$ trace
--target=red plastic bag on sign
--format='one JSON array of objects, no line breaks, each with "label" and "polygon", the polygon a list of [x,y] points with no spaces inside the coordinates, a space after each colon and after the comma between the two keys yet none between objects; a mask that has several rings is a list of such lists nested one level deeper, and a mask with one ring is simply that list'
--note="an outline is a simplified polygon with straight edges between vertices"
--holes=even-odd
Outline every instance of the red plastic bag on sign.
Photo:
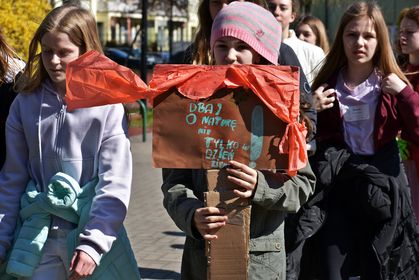
[{"label": "red plastic bag on sign", "polygon": [[147,98],[148,89],[146,84],[130,69],[120,65],[101,54],[96,51],[89,51],[81,56],[77,59],[69,63],[66,70],[66,95],[65,99],[69,110],[73,110],[78,108],[82,108],[109,104],[135,102],[137,100]]},{"label": "red plastic bag on sign", "polygon": [[225,88],[236,88],[241,87],[249,89],[264,102],[267,107],[279,118],[287,124],[285,134],[279,146],[280,152],[288,154],[289,158],[288,168],[287,172],[291,175],[295,175],[297,170],[303,168],[307,163],[306,142],[305,140],[306,132],[306,126],[298,120],[299,114],[299,78],[298,69],[288,66],[256,65],[199,66],[196,65],[156,65],[150,85],[150,98],[154,98],[174,87],[185,97],[195,100],[207,98],[220,89]]}]

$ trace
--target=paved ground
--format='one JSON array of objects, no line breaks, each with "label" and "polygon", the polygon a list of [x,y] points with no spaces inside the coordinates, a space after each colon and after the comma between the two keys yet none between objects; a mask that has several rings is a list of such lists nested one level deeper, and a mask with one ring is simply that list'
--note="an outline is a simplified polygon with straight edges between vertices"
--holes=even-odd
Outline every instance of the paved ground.
[{"label": "paved ground", "polygon": [[170,218],[162,205],[162,194],[160,188],[162,182],[161,175],[161,170],[152,167],[152,159],[151,155],[152,145],[152,136],[149,132],[147,135],[147,141],[143,144],[141,136],[137,136],[131,137],[133,160],[134,166],[132,192],[128,214],[125,224],[134,252],[136,256],[142,279],[180,279],[180,266],[184,240],[184,234],[175,225]]}]

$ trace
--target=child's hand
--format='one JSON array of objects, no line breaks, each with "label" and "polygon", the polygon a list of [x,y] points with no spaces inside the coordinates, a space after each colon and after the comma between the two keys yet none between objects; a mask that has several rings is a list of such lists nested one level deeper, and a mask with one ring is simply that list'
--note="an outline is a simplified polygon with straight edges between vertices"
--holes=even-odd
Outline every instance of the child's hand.
[{"label": "child's hand", "polygon": [[318,113],[326,109],[334,107],[333,106],[333,102],[335,101],[335,97],[334,94],[335,90],[333,89],[323,90],[329,85],[325,84],[322,84],[321,86],[314,91],[313,98],[314,107]]},{"label": "child's hand", "polygon": [[237,185],[241,187],[241,189],[235,189],[234,192],[237,196],[244,198],[248,198],[253,196],[256,187],[257,181],[257,171],[244,164],[243,164],[233,160],[229,162],[230,166],[226,169],[229,174],[227,177],[228,180]]},{"label": "child's hand", "polygon": [[89,276],[92,275],[96,267],[96,263],[95,262],[88,254],[83,251],[79,250],[76,250],[73,255],[70,265],[70,269],[71,275],[70,274],[69,280],[76,280],[84,278]]},{"label": "child's hand", "polygon": [[381,85],[382,91],[383,91],[392,95],[396,95],[400,93],[406,86],[406,82],[405,84],[396,74],[392,73],[391,73],[382,80],[382,84]]},{"label": "child's hand", "polygon": [[211,240],[219,238],[215,233],[223,226],[226,224],[228,218],[227,217],[224,210],[216,207],[205,207],[196,209],[194,216],[194,223],[196,228],[205,240]]}]

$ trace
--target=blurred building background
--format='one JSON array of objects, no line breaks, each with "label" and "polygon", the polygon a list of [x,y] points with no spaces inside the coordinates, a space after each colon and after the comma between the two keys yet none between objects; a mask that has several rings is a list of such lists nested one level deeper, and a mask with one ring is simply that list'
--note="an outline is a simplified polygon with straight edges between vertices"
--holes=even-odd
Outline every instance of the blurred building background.
[{"label": "blurred building background", "polygon": [[[150,52],[169,52],[170,45],[172,45],[172,54],[184,49],[193,41],[198,24],[197,11],[199,0],[143,0],[148,2],[147,17],[147,47]],[[75,1],[80,3],[86,8],[90,9],[97,19],[100,37],[105,47],[125,46],[134,49],[139,49],[141,45],[141,38],[138,34],[141,27],[142,11],[142,0],[50,0],[52,6],[55,7],[67,2]],[[330,41],[332,41],[341,16],[344,11],[353,1],[347,0],[300,0],[301,14],[313,14],[322,20],[325,24]],[[392,39],[396,36],[397,30],[396,25],[399,14],[403,8],[418,5],[418,0],[378,0],[377,2],[381,7],[391,35]],[[174,28],[170,39],[170,26]]]},{"label": "blurred building background", "polygon": [[[147,19],[147,24],[148,50],[156,52],[165,52],[169,51],[169,31],[171,21],[173,28],[173,47],[172,54],[185,48],[193,39],[197,27],[198,21],[196,13],[199,0],[148,0]],[[104,46],[129,46],[133,48],[140,48],[141,44],[141,38],[138,34],[141,28],[142,10],[142,0],[79,0],[80,4],[91,11],[96,16],[99,31],[99,35]],[[51,4],[54,8],[72,0],[51,0]]]}]

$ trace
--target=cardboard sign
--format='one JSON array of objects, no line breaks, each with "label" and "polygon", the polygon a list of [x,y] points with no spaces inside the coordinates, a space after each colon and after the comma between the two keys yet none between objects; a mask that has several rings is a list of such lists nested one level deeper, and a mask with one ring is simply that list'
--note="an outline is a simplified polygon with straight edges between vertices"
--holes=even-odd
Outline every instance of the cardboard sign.
[{"label": "cardboard sign", "polygon": [[153,144],[153,154],[154,166],[160,168],[189,168],[220,169],[227,165],[229,160],[235,160],[257,169],[286,169],[288,165],[288,154],[280,154],[278,146],[285,132],[286,124],[271,112],[259,98],[249,90],[241,88],[231,89],[220,89],[208,98],[200,100],[194,100],[187,98],[180,94],[174,89],[156,97],[154,101]]},{"label": "cardboard sign", "polygon": [[233,193],[233,189],[238,187],[227,180],[227,173],[225,169],[220,170],[207,170],[208,192],[204,192],[205,201],[205,205],[225,209],[228,216],[228,221],[226,225],[219,229],[216,233],[218,237],[216,240],[206,241],[207,267],[207,280],[244,280],[248,279],[249,247],[251,207],[250,199],[240,198]]}]

